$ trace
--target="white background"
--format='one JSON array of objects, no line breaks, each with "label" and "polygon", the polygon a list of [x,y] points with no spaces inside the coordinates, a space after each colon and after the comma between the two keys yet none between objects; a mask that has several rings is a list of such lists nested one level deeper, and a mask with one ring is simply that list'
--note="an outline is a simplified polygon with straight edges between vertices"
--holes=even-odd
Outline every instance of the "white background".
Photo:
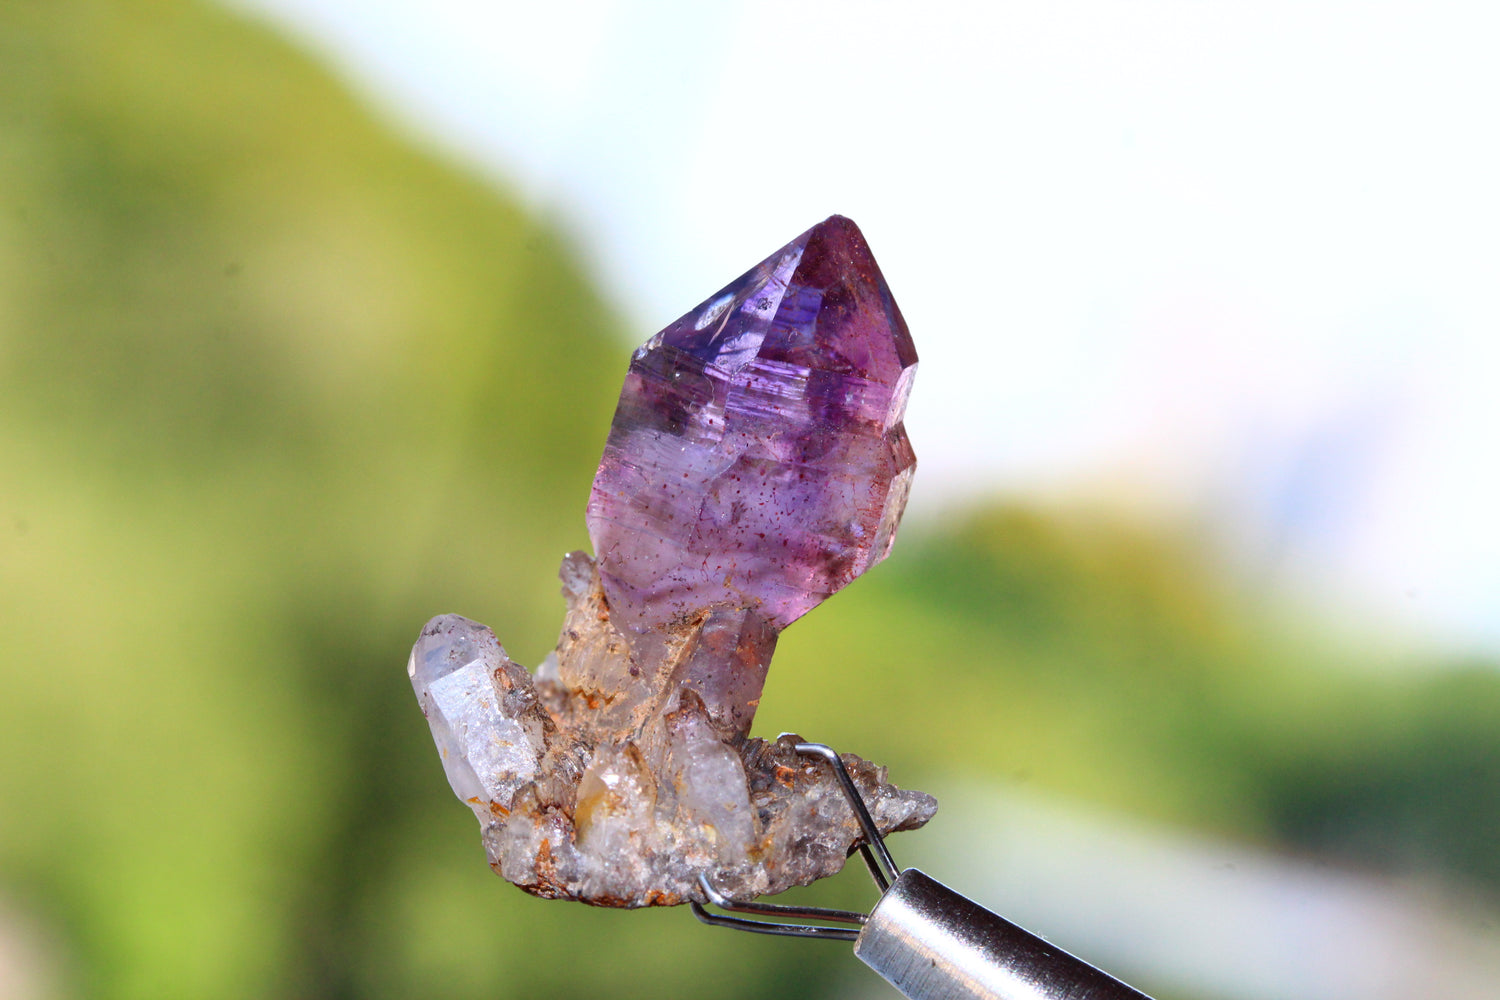
[{"label": "white background", "polygon": [[980,490],[1124,502],[1147,515],[1205,527],[1249,577],[1274,592],[1323,595],[1325,611],[1378,618],[1427,643],[1500,649],[1500,479],[1497,468],[1500,236],[1500,22],[1485,4],[1256,2],[1252,3],[663,2],[497,3],[478,0],[236,0],[294,28],[407,129],[506,182],[565,226],[642,340],[818,219],[837,211],[860,222],[911,325],[923,363],[907,422],[921,462],[912,516],[927,519]]}]

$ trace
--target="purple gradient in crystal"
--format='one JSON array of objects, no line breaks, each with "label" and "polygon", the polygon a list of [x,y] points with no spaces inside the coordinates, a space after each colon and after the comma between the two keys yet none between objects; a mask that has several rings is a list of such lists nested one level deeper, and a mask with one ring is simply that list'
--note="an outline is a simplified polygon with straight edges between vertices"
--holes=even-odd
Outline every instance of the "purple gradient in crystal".
[{"label": "purple gradient in crystal", "polygon": [[587,520],[606,595],[614,617],[637,631],[664,626],[717,605],[753,609],[779,631],[885,557],[904,507],[915,458],[901,422],[917,359],[907,328],[862,235],[852,221],[835,215],[809,230],[648,341],[633,357],[591,495]]}]

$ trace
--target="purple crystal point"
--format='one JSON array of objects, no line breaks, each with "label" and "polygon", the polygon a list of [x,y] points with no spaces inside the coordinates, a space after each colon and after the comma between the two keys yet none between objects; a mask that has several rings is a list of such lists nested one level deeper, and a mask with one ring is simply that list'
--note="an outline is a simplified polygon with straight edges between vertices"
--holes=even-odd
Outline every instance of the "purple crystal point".
[{"label": "purple crystal point", "polygon": [[717,605],[744,610],[779,631],[886,556],[905,504],[915,458],[901,422],[917,358],[905,323],[859,229],[848,219],[835,215],[809,230],[647,342],[633,356],[589,502],[587,523],[612,616],[638,632],[685,620]]}]

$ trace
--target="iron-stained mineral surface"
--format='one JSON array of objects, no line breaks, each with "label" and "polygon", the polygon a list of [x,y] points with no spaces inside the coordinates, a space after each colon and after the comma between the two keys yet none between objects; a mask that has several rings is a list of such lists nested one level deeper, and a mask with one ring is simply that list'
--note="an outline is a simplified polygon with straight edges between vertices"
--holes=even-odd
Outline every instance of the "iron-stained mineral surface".
[{"label": "iron-stained mineral surface", "polygon": [[[533,674],[511,661],[489,628],[454,614],[427,623],[412,652],[408,671],[454,791],[477,815],[492,868],[532,894],[624,908],[701,900],[700,874],[731,898],[748,899],[834,874],[860,841],[860,830],[829,766],[795,753],[800,737],[749,738],[750,727],[780,630],[887,555],[900,518],[915,461],[901,421],[916,359],[906,326],[857,226],[836,215],[810,230],[650,340],[633,357],[589,503],[588,523],[598,560],[578,551],[565,557],[560,572],[567,609],[557,648]],[[934,799],[887,783],[885,770],[847,753],[842,757],[882,833],[919,827],[933,815]]]}]

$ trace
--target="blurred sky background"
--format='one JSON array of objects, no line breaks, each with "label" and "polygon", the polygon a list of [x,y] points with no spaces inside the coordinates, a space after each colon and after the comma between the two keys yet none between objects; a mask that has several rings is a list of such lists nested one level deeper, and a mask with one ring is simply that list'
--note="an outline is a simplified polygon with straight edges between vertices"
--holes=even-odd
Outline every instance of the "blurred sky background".
[{"label": "blurred sky background", "polygon": [[528,203],[563,221],[641,340],[768,249],[833,211],[851,215],[867,232],[917,338],[924,365],[908,422],[923,465],[912,513],[931,517],[952,499],[993,489],[1054,496],[1104,493],[1175,521],[1196,518],[1257,584],[1344,615],[1358,631],[1459,647],[1500,648],[1500,395],[1493,387],[1500,364],[1500,132],[1499,14],[1478,3],[899,3],[886,0],[516,4],[463,0],[234,0],[298,31],[407,130],[518,186]]},{"label": "blurred sky background", "polygon": [[[423,620],[453,611],[490,624],[519,663],[537,664],[557,635],[557,559],[585,542],[583,506],[631,347],[833,211],[861,224],[923,357],[907,421],[919,462],[909,518],[891,558],[782,638],[754,732],[794,730],[889,765],[893,781],[937,794],[942,809],[926,830],[891,838],[895,854],[1167,1000],[1493,1000],[1500,977],[1500,473],[1497,469],[1500,235],[1500,13],[1461,3],[480,3],[475,0],[0,0],[0,686],[0,999],[658,997],[892,996],[844,951],[702,929],[681,907],[624,913],[533,899],[487,872],[470,812],[451,797],[402,667]],[[799,902],[868,908],[874,891],[857,870],[791,895]]]}]

